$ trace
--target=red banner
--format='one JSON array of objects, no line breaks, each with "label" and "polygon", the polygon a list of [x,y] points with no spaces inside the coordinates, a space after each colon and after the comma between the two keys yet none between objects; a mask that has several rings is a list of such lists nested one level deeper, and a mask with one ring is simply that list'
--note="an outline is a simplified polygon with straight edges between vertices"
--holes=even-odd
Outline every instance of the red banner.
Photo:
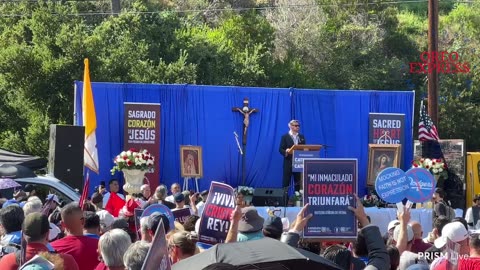
[{"label": "red banner", "polygon": [[144,103],[130,103],[124,102],[124,149],[135,148],[139,150],[142,149],[147,149],[155,158],[154,168],[153,172],[147,172],[145,176],[149,181],[151,189],[154,190],[159,185],[160,155],[160,135],[161,113],[160,104]]}]

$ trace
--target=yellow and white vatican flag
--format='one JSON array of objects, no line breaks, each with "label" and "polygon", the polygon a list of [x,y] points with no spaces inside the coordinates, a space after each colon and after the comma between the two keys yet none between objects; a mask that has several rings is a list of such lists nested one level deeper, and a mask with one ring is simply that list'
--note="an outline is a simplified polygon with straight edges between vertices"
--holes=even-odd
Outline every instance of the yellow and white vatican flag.
[{"label": "yellow and white vatican flag", "polygon": [[99,165],[97,145],[96,134],[96,116],[94,103],[89,71],[89,62],[87,58],[84,61],[85,66],[84,70],[83,91],[82,107],[83,119],[83,124],[85,127],[85,133],[84,156],[84,165],[91,170],[98,174],[99,172]]}]

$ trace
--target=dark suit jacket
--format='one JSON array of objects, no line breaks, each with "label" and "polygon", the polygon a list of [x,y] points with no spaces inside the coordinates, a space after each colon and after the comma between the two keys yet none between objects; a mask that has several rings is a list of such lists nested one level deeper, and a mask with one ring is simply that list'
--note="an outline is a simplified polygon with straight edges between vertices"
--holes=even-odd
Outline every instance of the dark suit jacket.
[{"label": "dark suit jacket", "polygon": [[[287,159],[292,159],[292,155],[287,155],[289,156],[285,157],[285,154],[287,149],[292,147],[294,144],[293,138],[292,138],[288,132],[281,137],[280,148],[279,146],[279,151],[281,154],[283,156]],[[299,133],[298,135],[299,139],[298,145],[299,144],[306,144],[305,136]]]}]

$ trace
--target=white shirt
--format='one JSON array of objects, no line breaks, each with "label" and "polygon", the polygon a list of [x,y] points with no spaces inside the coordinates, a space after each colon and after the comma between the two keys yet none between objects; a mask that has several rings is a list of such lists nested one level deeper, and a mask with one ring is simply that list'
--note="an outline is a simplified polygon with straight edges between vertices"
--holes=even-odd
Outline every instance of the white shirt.
[{"label": "white shirt", "polygon": [[196,205],[198,212],[198,216],[201,217],[205,206],[205,203],[202,201],[200,202]]},{"label": "white shirt", "polygon": [[297,132],[297,134],[293,134],[293,133],[290,129],[289,134],[291,136],[293,140],[295,145],[298,145],[299,141],[299,137]]},{"label": "white shirt", "polygon": [[[105,208],[107,204],[110,197],[110,192],[106,193],[103,197],[103,208]],[[125,198],[123,194],[117,193],[116,193],[118,196],[124,200],[125,200]]]},{"label": "white shirt", "polygon": [[175,203],[173,195],[171,195],[167,197],[166,196],[165,201],[167,201],[173,203]]}]

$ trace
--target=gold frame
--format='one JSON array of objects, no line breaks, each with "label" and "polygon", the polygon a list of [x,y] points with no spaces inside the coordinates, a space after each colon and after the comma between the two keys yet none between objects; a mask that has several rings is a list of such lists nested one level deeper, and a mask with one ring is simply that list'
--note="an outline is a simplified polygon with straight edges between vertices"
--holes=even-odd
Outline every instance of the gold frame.
[{"label": "gold frame", "polygon": [[[202,178],[203,176],[203,165],[202,150],[202,146],[182,145],[180,147],[180,161],[181,177],[186,178],[188,177],[193,178]],[[186,160],[185,159],[185,155],[187,155],[187,152],[192,152],[196,153],[197,160],[195,165],[197,166],[196,170],[194,170],[198,173],[186,173],[184,164]],[[194,164],[195,162],[195,153],[193,157],[194,159]]]},{"label": "gold frame", "polygon": [[[376,178],[377,173],[387,167],[393,167],[400,168],[400,160],[401,144],[369,144],[369,152],[368,167],[368,171],[367,186],[374,186]],[[388,166],[383,167],[375,169],[375,164],[381,163],[378,161],[374,161],[382,155],[386,155],[390,160],[390,162],[387,158]]]}]

